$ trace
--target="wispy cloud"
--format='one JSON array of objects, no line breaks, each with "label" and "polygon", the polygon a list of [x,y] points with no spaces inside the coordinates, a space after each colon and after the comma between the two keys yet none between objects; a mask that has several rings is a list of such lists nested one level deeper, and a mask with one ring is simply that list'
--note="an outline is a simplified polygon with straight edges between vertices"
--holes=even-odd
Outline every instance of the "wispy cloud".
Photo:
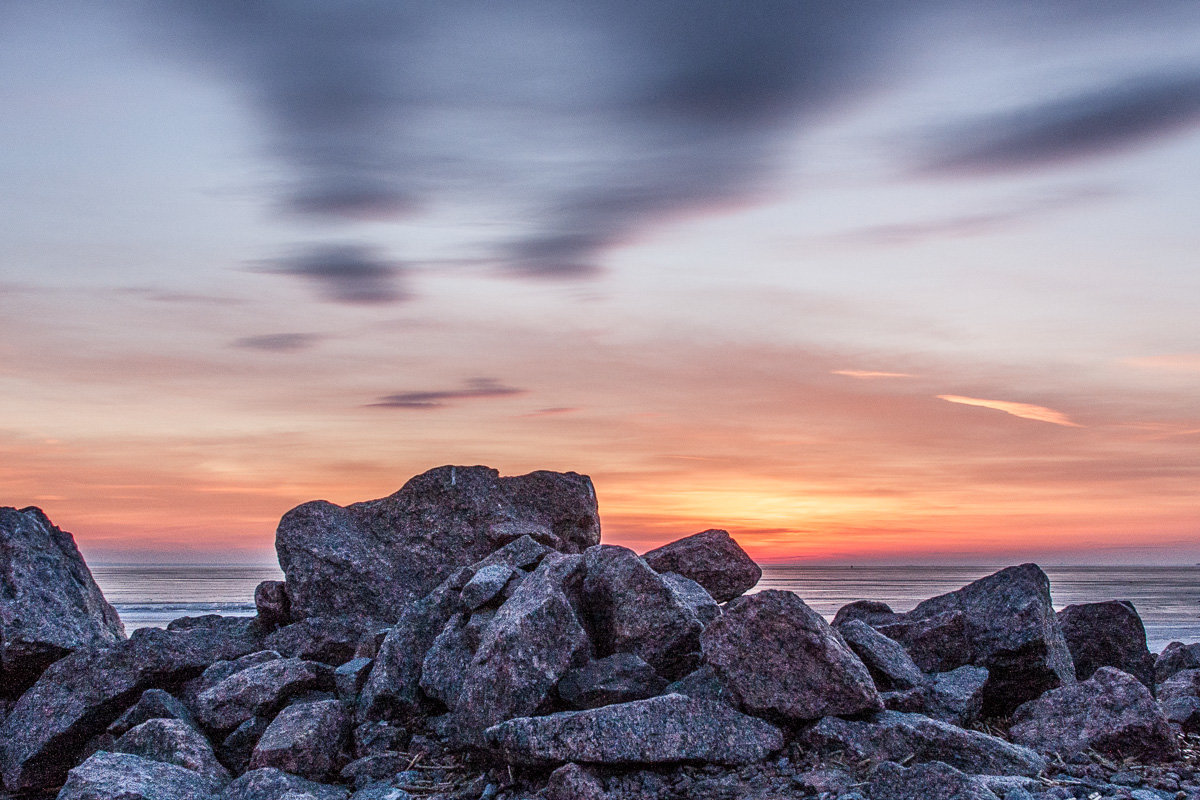
[{"label": "wispy cloud", "polygon": [[1126,359],[1124,363],[1141,368],[1173,372],[1200,373],[1200,353],[1179,353]]},{"label": "wispy cloud", "polygon": [[914,376],[909,373],[847,369],[830,371],[832,374],[862,379],[883,378],[909,378]]},{"label": "wispy cloud", "polygon": [[574,413],[580,410],[578,407],[551,407],[536,410],[528,413],[522,414],[523,417],[536,417],[555,416]]},{"label": "wispy cloud", "polygon": [[263,271],[298,276],[314,282],[326,298],[338,302],[354,304],[380,304],[401,301],[409,296],[397,285],[402,269],[400,264],[382,257],[376,249],[364,244],[314,245],[272,262]]},{"label": "wispy cloud", "polygon": [[465,388],[446,390],[428,390],[404,392],[382,396],[377,402],[369,404],[370,407],[376,407],[410,409],[432,409],[444,407],[456,400],[502,397],[523,394],[525,390],[507,386],[492,378],[477,378],[467,381]]},{"label": "wispy cloud", "polygon": [[1000,411],[1013,416],[1068,427],[1084,427],[1072,421],[1065,413],[1056,410],[1032,404],[975,398],[953,395],[937,395],[938,399],[959,404],[982,407]]},{"label": "wispy cloud", "polygon": [[307,349],[315,345],[320,339],[319,335],[308,333],[280,333],[245,337],[237,339],[232,343],[234,347],[284,353],[296,352]]}]

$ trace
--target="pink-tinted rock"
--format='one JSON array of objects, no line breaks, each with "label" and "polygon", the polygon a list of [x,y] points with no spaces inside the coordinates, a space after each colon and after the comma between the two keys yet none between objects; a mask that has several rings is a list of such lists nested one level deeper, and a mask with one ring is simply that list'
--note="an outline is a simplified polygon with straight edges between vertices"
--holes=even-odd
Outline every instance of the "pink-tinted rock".
[{"label": "pink-tinted rock", "polygon": [[727,602],[751,589],[761,577],[761,570],[725,530],[711,529],[675,541],[642,555],[648,565],[659,573],[674,572],[696,581],[719,603]]},{"label": "pink-tinted rock", "polygon": [[343,704],[335,699],[315,702],[297,703],[284,708],[270,724],[260,738],[251,756],[250,769],[272,767],[319,782],[333,773],[339,755],[344,749],[350,731],[350,718]]},{"label": "pink-tinted rock", "polygon": [[1099,667],[1108,666],[1116,668],[1134,676],[1153,692],[1155,683],[1154,671],[1155,659],[1148,651],[1144,626],[1132,602],[1112,601],[1071,605],[1058,612],[1057,619],[1074,662],[1076,679],[1087,680]]}]

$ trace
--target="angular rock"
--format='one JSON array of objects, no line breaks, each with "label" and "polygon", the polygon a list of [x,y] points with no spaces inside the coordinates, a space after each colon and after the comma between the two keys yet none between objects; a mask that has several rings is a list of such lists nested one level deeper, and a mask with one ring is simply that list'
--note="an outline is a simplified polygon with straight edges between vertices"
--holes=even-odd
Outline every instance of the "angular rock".
[{"label": "angular rock", "polygon": [[195,771],[171,764],[122,753],[102,752],[94,754],[83,763],[71,770],[58,796],[59,800],[213,800],[218,789]]},{"label": "angular rock", "polygon": [[290,774],[274,768],[263,768],[248,772],[231,782],[220,795],[220,800],[280,800],[287,792],[305,793],[312,796],[315,800],[347,800],[349,792],[343,787],[317,783],[296,775]]},{"label": "angular rock", "polygon": [[929,699],[924,712],[931,717],[964,727],[979,718],[983,707],[983,693],[987,683],[988,675],[986,668],[969,666],[963,666],[951,671],[935,674],[933,683],[929,688]]},{"label": "angular rock", "polygon": [[290,620],[290,604],[286,592],[286,587],[284,581],[269,580],[259,583],[255,590],[254,598],[258,618],[266,625],[270,627],[287,624]]},{"label": "angular rock", "polygon": [[323,501],[308,502],[284,514],[276,533],[276,548],[285,577],[292,618],[359,615],[390,622],[398,619],[407,604],[427,594],[456,569],[479,560],[513,537],[513,523],[548,530],[555,536],[558,550],[578,553],[599,541],[600,527],[594,491],[589,478],[573,473],[536,472],[517,477],[502,478],[490,468],[445,466],[414,477],[392,496],[342,507]]},{"label": "angular rock", "polygon": [[413,756],[407,753],[393,752],[383,752],[377,754],[361,757],[346,764],[340,771],[341,781],[350,783],[360,789],[371,783],[386,779],[407,769],[413,763]]},{"label": "angular rock", "polygon": [[118,737],[130,729],[151,719],[177,719],[195,728],[196,724],[190,713],[183,703],[170,694],[160,689],[149,689],[144,692],[136,703],[128,709],[106,729],[108,733]]},{"label": "angular rock", "polygon": [[869,792],[872,800],[1001,800],[981,779],[966,774],[945,763],[936,761],[907,768],[888,762],[881,763],[870,775]]},{"label": "angular rock", "polygon": [[1078,680],[1086,680],[1101,666],[1114,667],[1134,676],[1153,692],[1155,685],[1155,657],[1148,651],[1144,626],[1132,603],[1128,601],[1109,601],[1071,605],[1058,612],[1057,619],[1075,665],[1075,675]]},{"label": "angular rock", "polygon": [[688,602],[630,549],[611,545],[598,545],[587,550],[584,555],[583,605],[589,617],[598,657],[621,652],[636,654],[667,679],[677,679],[698,667],[699,636],[704,626]]},{"label": "angular rock", "polygon": [[1200,669],[1185,669],[1174,673],[1158,687],[1158,700],[1168,721],[1177,724],[1187,733],[1200,733]]},{"label": "angular rock", "polygon": [[469,618],[462,613],[451,619],[429,648],[422,665],[420,685],[423,691],[430,697],[440,701],[450,708],[454,706],[460,692],[467,668],[480,642],[481,631],[468,625]]},{"label": "angular rock", "polygon": [[343,749],[349,733],[350,719],[345,707],[336,699],[318,702],[294,704],[284,708],[268,727],[259,740],[252,754],[250,764],[251,769],[272,767],[316,781],[332,775],[339,754]]},{"label": "angular rock", "polygon": [[545,787],[538,795],[545,800],[607,800],[602,784],[596,777],[585,769],[574,763],[567,763],[552,772]]},{"label": "angular rock", "polygon": [[825,717],[799,737],[801,741],[824,755],[844,753],[856,760],[870,759],[903,762],[922,762],[941,761],[965,772],[1007,775],[1036,775],[1046,767],[1046,760],[1033,750],[981,732],[964,729],[914,713],[886,711],[864,720],[847,720],[835,717]]},{"label": "angular rock", "polygon": [[867,668],[825,620],[791,592],[769,590],[738,598],[728,604],[723,615],[708,626],[702,636],[703,658],[713,669],[735,703],[749,714],[794,722],[815,719],[832,714],[852,715],[884,707]]},{"label": "angular rock", "polygon": [[488,628],[467,669],[454,711],[456,725],[465,741],[481,742],[484,730],[504,720],[536,713],[551,701],[554,688],[569,669],[584,663],[590,652],[590,640],[567,595],[579,580],[583,564],[583,556],[550,554],[501,608]]},{"label": "angular rock", "polygon": [[673,572],[696,581],[720,604],[739,596],[754,586],[761,577],[761,570],[729,535],[725,530],[711,529],[675,541],[644,554],[643,558],[651,568],[660,573]]},{"label": "angular rock", "polygon": [[228,732],[255,716],[271,715],[289,699],[304,692],[329,690],[333,689],[333,669],[325,664],[293,658],[282,658],[268,661],[239,671],[199,695],[196,700],[195,717],[207,729],[221,733]]},{"label": "angular rock", "polygon": [[20,696],[50,664],[76,649],[112,646],[125,639],[124,629],[115,610],[103,597],[75,544],[72,535],[55,527],[40,509],[0,507],[0,698],[14,699]]},{"label": "angular rock", "polygon": [[734,702],[711,666],[706,664],[689,674],[665,687],[663,694],[680,694],[697,699],[723,703],[733,706]]},{"label": "angular rock", "polygon": [[724,705],[675,694],[583,711],[562,712],[546,716],[515,718],[487,730],[487,741],[512,762],[538,764],[571,762],[620,765],[668,763],[694,761],[733,765],[758,762],[783,746],[782,732],[768,723],[739,713]]},{"label": "angular rock", "polygon": [[354,754],[359,757],[374,755],[390,751],[404,750],[409,737],[406,730],[384,721],[375,721],[361,724],[355,727],[353,734],[354,744]]},{"label": "angular rock", "polygon": [[215,686],[235,673],[253,666],[282,658],[278,652],[269,650],[259,650],[234,659],[219,660],[212,663],[197,677],[185,683],[181,693],[181,698],[190,711],[195,710],[197,697],[205,691]]},{"label": "angular rock", "polygon": [[699,583],[677,573],[662,573],[661,577],[679,601],[693,612],[702,625],[706,625],[721,614],[720,606]]},{"label": "angular rock", "polygon": [[1161,709],[1144,685],[1128,674],[1111,667],[1101,667],[1087,681],[1053,690],[1017,708],[1009,731],[1010,739],[1046,753],[1055,753],[1065,756],[1090,750],[1117,757],[1132,756],[1150,760],[1166,760],[1178,756],[1177,742]]},{"label": "angular rock", "polygon": [[222,787],[232,779],[230,773],[218,760],[208,740],[196,729],[177,719],[151,719],[134,727],[121,736],[112,747],[113,752],[126,753],[155,761],[173,764],[194,771],[206,779],[213,785]]},{"label": "angular rock", "polygon": [[340,699],[354,704],[370,673],[373,663],[373,659],[360,657],[351,660],[336,668],[334,672],[335,691]]},{"label": "angular rock", "polygon": [[921,670],[943,672],[965,665],[983,666],[990,671],[984,694],[984,714],[1005,715],[1023,702],[1053,688],[1075,682],[1074,666],[1051,604],[1048,578],[1034,563],[1010,567],[976,581],[956,591],[923,601],[911,612],[895,615],[894,621],[877,625],[879,631],[903,644]]},{"label": "angular rock", "polygon": [[635,655],[628,653],[619,653],[605,658],[591,661],[583,667],[568,672],[558,684],[557,691],[560,698],[572,709],[585,709],[649,698],[659,694],[667,685],[651,666]]},{"label": "angular rock", "polygon": [[58,786],[88,740],[100,733],[148,688],[176,689],[186,680],[194,678],[215,659],[231,659],[261,649],[261,640],[248,628],[243,636],[231,635],[228,630],[203,627],[192,630],[174,631],[147,628],[136,631],[127,641],[102,650],[82,649],[53,664],[20,699],[0,728],[0,768],[6,788],[13,792]]},{"label": "angular rock", "polygon": [[252,753],[258,741],[272,720],[264,716],[256,716],[244,722],[240,725],[221,742],[219,749],[219,756],[222,762],[226,765],[236,774],[244,773],[248,767]]},{"label": "angular rock", "polygon": [[858,600],[841,607],[835,615],[832,625],[836,628],[851,620],[860,620],[873,627],[893,621],[896,615],[887,603],[870,600]]},{"label": "angular rock", "polygon": [[336,666],[352,659],[358,644],[365,634],[371,630],[371,626],[358,617],[310,617],[280,628],[267,636],[264,642],[265,646],[285,656],[321,662]]},{"label": "angular rock", "polygon": [[1155,664],[1155,677],[1156,683],[1162,683],[1180,670],[1200,668],[1200,643],[1186,644],[1179,642],[1170,642],[1157,658]]},{"label": "angular rock", "polygon": [[491,564],[477,570],[474,575],[463,588],[460,596],[465,607],[472,611],[491,602],[500,596],[507,583],[514,576],[514,568],[504,564]]},{"label": "angular rock", "polygon": [[930,680],[917,666],[902,645],[887,637],[860,620],[850,620],[835,628],[867,668],[880,691],[894,691],[914,688],[928,684]]}]

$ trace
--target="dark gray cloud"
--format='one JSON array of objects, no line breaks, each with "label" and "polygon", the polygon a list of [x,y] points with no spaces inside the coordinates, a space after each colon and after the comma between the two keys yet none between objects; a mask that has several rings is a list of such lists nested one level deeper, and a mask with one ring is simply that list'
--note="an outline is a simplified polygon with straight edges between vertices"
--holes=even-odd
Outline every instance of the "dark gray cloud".
[{"label": "dark gray cloud", "polygon": [[289,353],[301,351],[310,348],[319,342],[321,337],[315,334],[307,333],[278,333],[245,337],[235,340],[232,344],[236,347],[282,353]]},{"label": "dark gray cloud", "polygon": [[927,172],[972,174],[1008,171],[1070,162],[1142,145],[1184,128],[1200,124],[1200,71],[1185,74],[1175,73],[1144,76],[1110,85],[1089,93],[1032,106],[1016,112],[977,121],[965,127],[943,133],[935,145],[936,154],[924,165]]},{"label": "dark gray cloud", "polygon": [[408,295],[399,286],[402,265],[381,257],[375,249],[361,244],[314,245],[285,257],[270,262],[265,271],[302,277],[315,283],[325,298],[337,302],[356,304],[388,303],[406,299]]},{"label": "dark gray cloud", "polygon": [[448,390],[430,390],[405,392],[383,396],[376,402],[368,405],[374,407],[413,409],[431,409],[445,407],[455,400],[501,397],[522,394],[525,390],[506,386],[493,378],[475,378],[467,381],[463,388]]}]

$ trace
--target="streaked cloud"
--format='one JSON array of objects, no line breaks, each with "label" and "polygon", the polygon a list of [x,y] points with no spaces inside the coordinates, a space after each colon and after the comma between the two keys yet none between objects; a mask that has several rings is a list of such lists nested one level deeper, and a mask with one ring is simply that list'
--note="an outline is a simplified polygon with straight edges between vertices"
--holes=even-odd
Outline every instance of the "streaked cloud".
[{"label": "streaked cloud", "polygon": [[832,370],[831,374],[863,379],[882,378],[909,378],[914,376],[908,373],[897,372],[877,371],[848,369]]},{"label": "streaked cloud", "polygon": [[234,347],[284,353],[296,352],[310,348],[320,341],[320,336],[309,333],[279,333],[244,337],[237,339],[232,343]]},{"label": "streaked cloud", "polygon": [[1032,404],[975,398],[953,395],[937,395],[938,399],[959,404],[982,407],[996,410],[1018,417],[1068,427],[1084,427],[1072,421],[1065,413],[1056,410]]},{"label": "streaked cloud", "polygon": [[396,302],[407,299],[408,295],[398,284],[402,268],[400,264],[382,257],[376,249],[364,244],[315,245],[276,260],[265,271],[301,277],[314,282],[325,299],[348,304],[379,304]]},{"label": "streaked cloud", "polygon": [[415,409],[431,409],[444,407],[456,400],[502,397],[523,394],[525,390],[507,386],[492,378],[477,378],[469,380],[464,388],[448,390],[435,390],[413,391],[391,394],[380,398],[377,402],[368,404],[372,407]]}]

